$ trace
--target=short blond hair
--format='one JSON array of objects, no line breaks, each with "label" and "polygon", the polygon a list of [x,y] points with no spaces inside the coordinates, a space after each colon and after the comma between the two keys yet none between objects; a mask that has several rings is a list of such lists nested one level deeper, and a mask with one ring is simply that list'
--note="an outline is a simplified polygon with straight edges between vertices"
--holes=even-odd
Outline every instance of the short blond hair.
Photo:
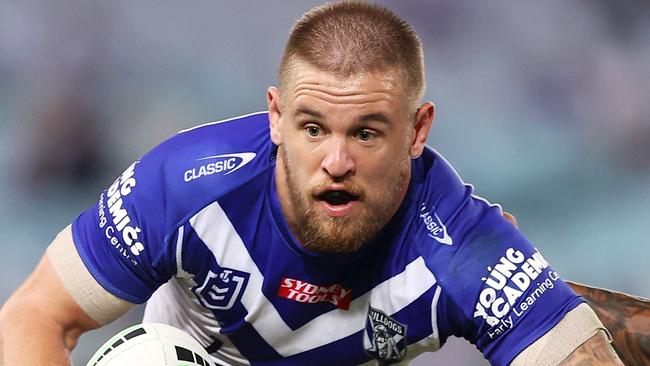
[{"label": "short blond hair", "polygon": [[279,72],[280,92],[286,86],[295,61],[301,59],[323,71],[331,73],[340,78],[346,78],[362,72],[384,72],[396,70],[401,73],[405,81],[403,86],[416,101],[421,99],[424,92],[424,61],[421,41],[412,27],[403,19],[383,6],[355,1],[346,1],[326,4],[313,8],[298,19],[292,28],[282,59]]}]

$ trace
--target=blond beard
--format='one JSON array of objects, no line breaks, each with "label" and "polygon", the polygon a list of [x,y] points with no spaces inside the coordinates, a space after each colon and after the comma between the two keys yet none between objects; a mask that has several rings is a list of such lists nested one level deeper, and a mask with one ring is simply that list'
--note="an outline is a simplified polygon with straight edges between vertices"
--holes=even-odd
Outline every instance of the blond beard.
[{"label": "blond beard", "polygon": [[[291,164],[284,149],[281,146],[278,150],[279,164],[283,164],[292,207],[295,215],[289,215],[283,211],[293,234],[305,248],[315,252],[330,253],[355,252],[375,236],[390,220],[401,204],[410,175],[410,165],[408,161],[400,165],[394,172],[382,191],[377,194],[374,201],[363,193],[362,188],[355,185],[350,185],[366,199],[361,202],[365,207],[359,219],[352,219],[348,217],[324,217],[320,215],[315,205],[309,205],[310,192],[302,193],[296,182],[296,178],[290,168]],[[322,182],[322,186],[332,182]],[[384,201],[380,197],[385,197]]]}]

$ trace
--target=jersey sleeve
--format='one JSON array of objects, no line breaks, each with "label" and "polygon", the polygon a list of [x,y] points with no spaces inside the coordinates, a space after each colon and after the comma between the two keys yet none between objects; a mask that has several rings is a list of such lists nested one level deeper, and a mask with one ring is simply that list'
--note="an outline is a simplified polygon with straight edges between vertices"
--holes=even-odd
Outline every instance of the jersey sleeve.
[{"label": "jersey sleeve", "polygon": [[72,225],[74,243],[84,263],[96,280],[107,290],[122,299],[136,303],[146,302],[156,289],[177,273],[176,247],[184,244],[178,238],[179,228],[187,223],[194,214],[268,169],[272,161],[271,154],[273,146],[268,139],[268,119],[266,113],[256,113],[206,124],[181,131],[164,141],[131,165],[105,190],[100,194],[96,204],[77,218]]},{"label": "jersey sleeve", "polygon": [[451,334],[467,339],[478,347],[493,365],[508,365],[514,357],[556,325],[565,314],[583,301],[558,275],[539,251],[508,221],[503,216],[500,208],[470,194],[455,217],[451,230],[456,237],[459,246],[451,247],[446,262],[446,272],[441,273],[439,279],[443,287],[438,317]]},{"label": "jersey sleeve", "polygon": [[133,303],[144,303],[158,287],[169,279],[176,272],[173,232],[166,229],[169,225],[166,215],[165,199],[164,168],[156,154],[150,153],[129,166],[109,187],[100,194],[97,202],[89,209],[76,218],[72,224],[73,240],[82,260],[95,279],[107,290],[118,297]]}]

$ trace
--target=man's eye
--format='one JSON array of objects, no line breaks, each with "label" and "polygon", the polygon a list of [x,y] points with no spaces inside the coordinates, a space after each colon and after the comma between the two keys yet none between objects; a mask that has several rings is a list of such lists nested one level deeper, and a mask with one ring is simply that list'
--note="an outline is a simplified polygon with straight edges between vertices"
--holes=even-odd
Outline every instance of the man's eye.
[{"label": "man's eye", "polygon": [[311,137],[315,137],[319,136],[320,132],[320,128],[319,128],[315,126],[310,126],[306,127],[307,132]]},{"label": "man's eye", "polygon": [[374,136],[374,135],[371,131],[365,130],[360,130],[358,133],[358,138],[362,141],[370,141]]}]

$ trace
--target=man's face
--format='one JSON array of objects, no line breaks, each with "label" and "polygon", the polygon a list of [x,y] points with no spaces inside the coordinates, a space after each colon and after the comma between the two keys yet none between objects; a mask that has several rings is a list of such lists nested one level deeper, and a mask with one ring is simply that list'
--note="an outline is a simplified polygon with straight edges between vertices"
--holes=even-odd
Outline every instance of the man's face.
[{"label": "man's face", "polygon": [[412,149],[418,134],[418,114],[405,89],[398,79],[399,73],[368,73],[344,79],[339,79],[304,62],[297,62],[289,78],[280,103],[277,89],[269,88],[269,105],[272,139],[279,146],[276,173],[277,188],[283,212],[293,233],[306,248],[322,252],[350,252],[358,249],[381,229],[397,211],[405,195],[409,182],[411,157],[419,155],[422,149]]}]

